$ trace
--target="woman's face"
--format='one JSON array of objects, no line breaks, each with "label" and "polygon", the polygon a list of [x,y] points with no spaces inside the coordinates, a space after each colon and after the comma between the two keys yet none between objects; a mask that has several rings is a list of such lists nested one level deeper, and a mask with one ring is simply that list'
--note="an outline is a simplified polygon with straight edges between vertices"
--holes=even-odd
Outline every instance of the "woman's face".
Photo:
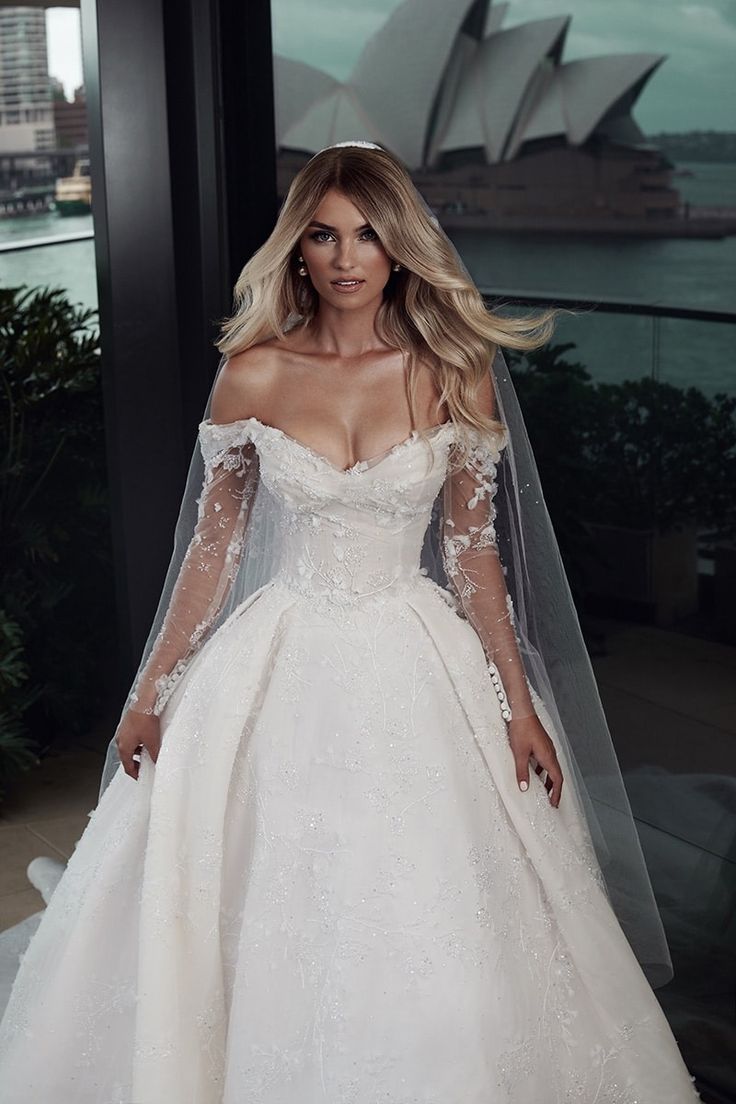
[{"label": "woman's face", "polygon": [[370,226],[361,212],[346,196],[334,189],[329,189],[317,209],[311,222],[299,240],[299,251],[309,276],[317,293],[328,302],[344,309],[363,307],[373,298],[380,297],[391,273],[391,260],[381,244],[377,234]]}]

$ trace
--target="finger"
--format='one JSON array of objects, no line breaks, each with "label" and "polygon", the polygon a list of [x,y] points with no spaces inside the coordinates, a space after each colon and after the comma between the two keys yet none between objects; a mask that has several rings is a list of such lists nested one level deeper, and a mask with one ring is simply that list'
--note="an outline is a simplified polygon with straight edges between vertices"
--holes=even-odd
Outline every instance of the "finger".
[{"label": "finger", "polygon": [[118,754],[120,761],[124,771],[127,775],[129,772],[129,760],[127,755],[118,747]]},{"label": "finger", "polygon": [[129,752],[120,752],[120,757],[125,773],[135,780],[137,781],[139,764],[134,757],[134,753]]},{"label": "finger", "polygon": [[563,776],[561,771],[558,767],[552,776],[553,787],[550,796],[550,802],[555,807],[559,806],[563,781]]},{"label": "finger", "polygon": [[528,790],[529,784],[529,776],[528,772],[529,760],[529,755],[528,751],[524,752],[517,751],[514,756],[515,760],[517,783],[522,791]]},{"label": "finger", "polygon": [[541,778],[544,785],[548,791],[551,787],[551,783],[549,779],[549,774],[546,767],[542,765],[542,763],[538,761],[535,755],[531,755],[530,760],[536,773]]},{"label": "finger", "polygon": [[542,781],[544,786],[548,792],[551,788],[551,784],[548,773],[542,765],[537,762],[533,765],[535,771]]},{"label": "finger", "polygon": [[152,762],[156,764],[160,749],[160,739],[155,739],[145,745]]}]

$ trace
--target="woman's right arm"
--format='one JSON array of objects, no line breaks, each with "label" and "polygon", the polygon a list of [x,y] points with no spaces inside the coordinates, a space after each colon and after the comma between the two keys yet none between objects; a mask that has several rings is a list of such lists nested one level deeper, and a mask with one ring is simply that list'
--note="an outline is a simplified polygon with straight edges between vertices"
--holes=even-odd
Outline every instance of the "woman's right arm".
[{"label": "woman's right arm", "polygon": [[126,772],[137,779],[138,763],[131,756],[143,744],[156,762],[160,742],[159,715],[183,671],[208,636],[237,574],[244,546],[249,518],[259,481],[259,462],[254,443],[249,440],[246,411],[254,409],[269,395],[272,383],[268,359],[257,344],[226,360],[220,371],[212,395],[210,418],[200,424],[198,441],[204,463],[204,476],[195,528],[183,559],[159,633],[135,681],[114,739]]},{"label": "woman's right arm", "polygon": [[259,465],[255,446],[247,438],[244,426],[202,422],[199,437],[205,468],[196,524],[183,559],[160,630],[136,679],[115,736],[117,748],[126,773],[137,779],[138,763],[132,756],[141,745],[145,746],[154,761],[157,757],[160,739],[158,717],[180,676],[209,633],[225,601],[237,573],[246,537],[246,531],[259,477]]},{"label": "woman's right arm", "polygon": [[196,523],[172,591],[162,626],[135,681],[114,738],[126,773],[137,779],[139,762],[131,757],[140,746],[146,747],[155,763],[160,743],[159,715],[185,667],[204,642],[224,604],[239,567],[250,513],[259,481],[259,463],[254,444],[249,439],[244,411],[253,408],[265,386],[255,347],[228,359],[221,369],[212,395],[211,418],[200,424],[198,441],[204,463],[204,475]]},{"label": "woman's right arm", "polygon": [[200,429],[205,465],[204,485],[198,503],[198,519],[174,586],[163,623],[146,662],[140,671],[130,698],[129,709],[138,713],[159,714],[180,672],[205,639],[226,598],[237,572],[243,548],[248,520],[258,481],[258,461],[252,441],[237,442],[211,453],[212,443],[206,440],[219,431],[231,429],[205,422]]}]

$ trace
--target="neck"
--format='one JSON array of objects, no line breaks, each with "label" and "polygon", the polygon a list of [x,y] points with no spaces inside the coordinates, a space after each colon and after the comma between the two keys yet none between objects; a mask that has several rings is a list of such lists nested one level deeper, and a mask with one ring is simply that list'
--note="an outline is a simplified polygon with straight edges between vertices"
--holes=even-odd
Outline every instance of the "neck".
[{"label": "neck", "polygon": [[381,300],[367,304],[361,310],[343,310],[322,300],[317,313],[309,325],[309,333],[317,351],[348,359],[358,357],[366,353],[385,347],[376,330],[376,319]]}]

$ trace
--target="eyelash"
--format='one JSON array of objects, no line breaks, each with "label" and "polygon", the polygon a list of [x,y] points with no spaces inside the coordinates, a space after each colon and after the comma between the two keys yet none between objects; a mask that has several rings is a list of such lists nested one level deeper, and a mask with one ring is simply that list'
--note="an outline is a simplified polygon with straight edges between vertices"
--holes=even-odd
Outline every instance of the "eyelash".
[{"label": "eyelash", "polygon": [[[331,236],[330,232],[325,230],[319,230],[314,232],[310,236],[311,240],[318,241],[321,235],[326,234]],[[371,229],[365,230],[363,234],[369,233],[374,235],[374,239],[369,240],[378,240],[378,236],[375,230]]]}]

